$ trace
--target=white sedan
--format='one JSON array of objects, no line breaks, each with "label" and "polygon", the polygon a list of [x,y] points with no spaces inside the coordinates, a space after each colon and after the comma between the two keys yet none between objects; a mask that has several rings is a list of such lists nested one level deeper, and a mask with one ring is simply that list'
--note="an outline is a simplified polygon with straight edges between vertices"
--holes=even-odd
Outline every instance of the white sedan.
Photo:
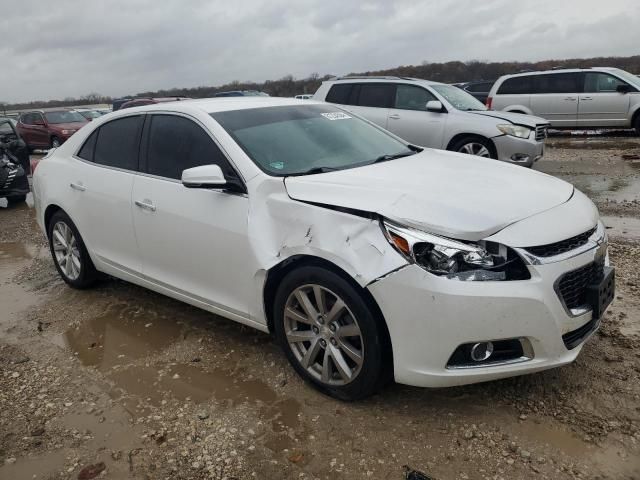
[{"label": "white sedan", "polygon": [[596,330],[603,312],[614,296],[614,271],[608,264],[606,235],[593,202],[567,183],[547,175],[498,162],[414,146],[334,105],[275,98],[221,98],[185,101],[127,109],[96,119],[42,160],[33,178],[37,221],[47,236],[58,273],[71,287],[88,288],[104,272],[275,335],[297,373],[323,391],[344,400],[367,397],[388,380],[424,387],[459,385],[533,372],[569,363],[576,358],[585,340]]}]

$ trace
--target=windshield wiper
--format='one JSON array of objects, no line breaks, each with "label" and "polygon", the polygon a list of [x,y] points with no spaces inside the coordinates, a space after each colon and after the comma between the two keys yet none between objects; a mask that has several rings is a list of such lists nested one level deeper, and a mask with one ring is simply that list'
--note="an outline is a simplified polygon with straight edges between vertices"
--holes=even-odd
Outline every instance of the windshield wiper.
[{"label": "windshield wiper", "polygon": [[338,168],[336,167],[322,166],[316,166],[304,171],[290,174],[290,176],[296,176],[309,175],[321,173],[325,173],[338,170]]},{"label": "windshield wiper", "polygon": [[402,152],[394,154],[388,154],[377,157],[376,159],[371,162],[371,164],[392,160],[409,156],[413,155],[417,153],[416,151],[408,151],[406,152]]}]

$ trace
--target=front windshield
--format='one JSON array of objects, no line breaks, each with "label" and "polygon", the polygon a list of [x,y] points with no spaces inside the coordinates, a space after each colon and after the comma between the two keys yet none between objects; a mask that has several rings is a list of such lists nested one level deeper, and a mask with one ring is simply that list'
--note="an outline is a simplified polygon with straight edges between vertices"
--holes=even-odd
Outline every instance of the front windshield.
[{"label": "front windshield", "polygon": [[87,119],[93,119],[99,117],[103,115],[99,112],[97,111],[83,111],[78,113],[82,114],[81,115]]},{"label": "front windshield", "polygon": [[0,135],[2,136],[9,135],[13,135],[15,134],[11,119],[0,119]]},{"label": "front windshield", "polygon": [[635,86],[640,89],[640,78],[626,71],[619,69],[613,69],[612,72],[613,73],[621,78],[627,82]]},{"label": "front windshield", "polygon": [[320,169],[312,173],[318,173],[323,170],[345,169],[372,163],[387,156],[406,155],[413,153],[404,143],[366,122],[330,105],[301,105],[293,106],[267,107],[211,113],[211,115],[234,139],[245,152],[259,167],[270,175],[281,176],[303,174],[313,169]]},{"label": "front windshield", "polygon": [[480,101],[460,88],[451,85],[439,84],[429,86],[442,96],[456,109],[464,111],[483,111],[487,109]]},{"label": "front windshield", "polygon": [[75,123],[80,122],[85,123],[86,119],[82,115],[77,112],[73,111],[56,111],[54,112],[47,112],[44,114],[48,123],[50,124],[54,124]]}]

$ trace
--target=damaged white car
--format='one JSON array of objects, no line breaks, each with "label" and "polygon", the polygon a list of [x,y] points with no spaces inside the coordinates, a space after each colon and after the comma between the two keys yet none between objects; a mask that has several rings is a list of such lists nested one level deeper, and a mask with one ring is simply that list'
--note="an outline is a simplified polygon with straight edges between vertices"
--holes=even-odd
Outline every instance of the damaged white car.
[{"label": "damaged white car", "polygon": [[323,391],[341,399],[357,399],[371,394],[388,380],[424,387],[451,386],[529,373],[574,361],[584,341],[596,330],[603,312],[614,296],[614,270],[608,265],[607,238],[594,204],[569,184],[552,177],[499,162],[412,146],[382,129],[329,104],[270,98],[237,98],[175,102],[129,109],[96,119],[42,160],[33,178],[37,220],[47,236],[57,270],[69,286],[87,288],[101,271],[269,333],[273,332],[297,373]]}]

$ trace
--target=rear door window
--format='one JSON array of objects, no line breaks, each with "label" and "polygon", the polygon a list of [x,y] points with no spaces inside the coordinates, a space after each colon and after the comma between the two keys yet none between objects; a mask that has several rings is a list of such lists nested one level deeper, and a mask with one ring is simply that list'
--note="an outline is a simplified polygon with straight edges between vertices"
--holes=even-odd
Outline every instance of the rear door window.
[{"label": "rear door window", "polygon": [[396,86],[396,91],[394,108],[398,109],[426,111],[426,104],[430,101],[436,100],[435,96],[423,88],[409,85],[400,84]]},{"label": "rear door window", "polygon": [[94,153],[98,132],[96,129],[88,138],[78,153],[78,157],[88,161],[92,162],[94,158]]},{"label": "rear door window", "polygon": [[364,83],[360,85],[360,90],[357,105],[361,106],[383,108],[390,108],[393,103],[395,89],[395,85],[389,84],[382,84]]},{"label": "rear door window", "polygon": [[619,85],[628,85],[627,83],[609,74],[598,72],[589,72],[585,74],[584,87],[584,93],[607,93],[616,92]]},{"label": "rear door window", "polygon": [[506,79],[500,86],[497,92],[497,94],[511,95],[516,94],[528,94],[532,93],[532,76],[522,76],[520,77],[514,77]]},{"label": "rear door window", "polygon": [[342,84],[334,84],[330,89],[326,97],[326,101],[331,103],[342,104],[348,104],[350,95],[353,85],[354,84],[348,83]]},{"label": "rear door window", "polygon": [[97,137],[93,161],[97,164],[129,170],[138,170],[138,155],[140,138],[144,117],[140,115],[117,119],[109,122],[100,127]]},{"label": "rear door window", "polygon": [[535,92],[541,94],[554,94],[559,93],[563,94],[576,93],[580,93],[582,90],[581,82],[582,78],[582,73],[557,73],[555,74],[538,75],[535,84]]},{"label": "rear door window", "polygon": [[152,115],[148,138],[147,161],[146,171],[150,174],[172,179],[181,179],[183,170],[198,166],[215,164],[220,166],[226,178],[237,178],[235,172],[231,167],[223,153],[212,139],[201,127],[191,120],[180,116],[172,115]]}]

